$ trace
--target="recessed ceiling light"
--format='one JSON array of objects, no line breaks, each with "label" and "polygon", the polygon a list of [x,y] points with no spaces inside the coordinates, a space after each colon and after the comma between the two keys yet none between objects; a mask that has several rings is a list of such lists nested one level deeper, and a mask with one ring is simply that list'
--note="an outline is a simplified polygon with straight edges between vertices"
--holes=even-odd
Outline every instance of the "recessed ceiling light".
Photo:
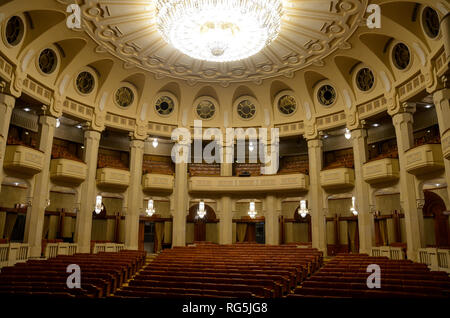
[{"label": "recessed ceiling light", "polygon": [[56,128],[59,128],[61,123],[59,118],[57,118],[56,121]]},{"label": "recessed ceiling light", "polygon": [[432,108],[432,105],[430,104],[428,104],[424,106],[426,107],[424,108],[428,109]]},{"label": "recessed ceiling light", "polygon": [[375,127],[379,127],[381,125],[377,123],[375,123],[371,126]]},{"label": "recessed ceiling light", "polygon": [[80,129],[83,127],[81,126],[83,125],[79,124],[75,126],[77,127],[76,128]]},{"label": "recessed ceiling light", "polygon": [[327,139],[329,136],[328,135],[324,135],[323,138]]},{"label": "recessed ceiling light", "polygon": [[31,111],[31,109],[27,107],[23,109],[26,113],[27,112]]}]

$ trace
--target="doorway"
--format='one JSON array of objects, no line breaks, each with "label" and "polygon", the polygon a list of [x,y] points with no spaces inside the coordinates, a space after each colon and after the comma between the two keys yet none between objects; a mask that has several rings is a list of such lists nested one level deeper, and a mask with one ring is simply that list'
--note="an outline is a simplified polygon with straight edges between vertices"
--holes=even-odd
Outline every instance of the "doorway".
[{"label": "doorway", "polygon": [[425,191],[424,194],[425,199],[425,203],[423,209],[423,214],[424,218],[432,218],[434,221],[434,226],[435,246],[441,248],[450,246],[449,220],[449,216],[445,214],[446,208],[445,204],[442,198],[438,195],[430,191]]}]

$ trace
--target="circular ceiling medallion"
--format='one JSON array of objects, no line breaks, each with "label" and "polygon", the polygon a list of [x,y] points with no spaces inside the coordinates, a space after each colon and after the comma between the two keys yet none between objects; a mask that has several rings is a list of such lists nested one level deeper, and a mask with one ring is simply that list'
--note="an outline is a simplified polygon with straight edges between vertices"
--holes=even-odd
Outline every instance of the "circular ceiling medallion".
[{"label": "circular ceiling medallion", "polygon": [[23,37],[24,31],[24,24],[21,18],[17,16],[12,16],[8,21],[6,25],[5,32],[5,38],[8,44],[12,46],[14,46],[20,43]]},{"label": "circular ceiling medallion", "polygon": [[370,90],[373,86],[374,84],[374,75],[372,71],[368,68],[363,68],[358,71],[358,72],[356,76],[356,83],[359,90],[366,92]]},{"label": "circular ceiling medallion", "polygon": [[244,59],[255,54],[268,45],[278,36],[280,30],[283,8],[281,0],[241,0],[237,1],[223,0],[186,0],[182,1],[164,0],[157,0],[156,5],[156,23],[159,31],[166,42],[185,54],[195,59],[214,62],[226,62]]},{"label": "circular ceiling medallion", "polygon": [[285,95],[281,97],[278,102],[278,107],[279,111],[285,115],[289,115],[293,114],[296,110],[297,106],[297,104],[294,97],[289,95]]},{"label": "circular ceiling medallion", "polygon": [[134,99],[134,94],[132,90],[128,87],[123,86],[125,87],[121,87],[116,91],[115,96],[115,101],[119,106],[123,107],[127,107],[131,105],[133,103]]},{"label": "circular ceiling medallion", "polygon": [[169,115],[173,112],[174,108],[174,102],[170,97],[166,96],[163,96],[159,98],[156,103],[155,106],[156,111],[161,115],[165,116]]},{"label": "circular ceiling medallion", "polygon": [[409,66],[411,58],[410,51],[408,47],[403,43],[397,43],[394,47],[392,51],[392,57],[394,64],[399,70],[403,70],[407,68]]},{"label": "circular ceiling medallion", "polygon": [[240,102],[237,107],[237,112],[240,117],[244,119],[249,119],[253,118],[256,112],[256,106],[249,100],[244,100]]},{"label": "circular ceiling medallion", "polygon": [[[164,38],[158,30],[158,6],[165,4],[184,6],[195,1],[148,1],[136,2],[131,5],[126,1],[95,0],[97,1],[85,1],[81,7],[84,21],[83,27],[90,37],[94,39],[101,48],[128,63],[162,76],[181,79],[190,82],[205,82],[226,83],[250,81],[258,83],[265,79],[291,74],[324,58],[340,48],[342,41],[351,37],[365,13],[367,1],[349,0],[336,4],[336,0],[310,1],[289,1],[281,20],[281,27],[277,38],[257,53],[243,60],[221,63],[214,63],[203,60],[198,60],[177,50],[166,42]],[[203,20],[194,20],[198,28],[197,33],[208,38],[211,48],[200,51],[194,48],[192,54],[214,53],[218,56],[226,56],[226,48],[214,47],[214,43],[220,42],[223,38],[243,31],[236,28],[237,22],[229,24],[225,21],[219,21],[216,16],[202,17]],[[243,49],[247,45],[260,39],[255,37],[246,42],[239,42],[238,49]],[[259,3],[261,0],[243,0],[235,1],[227,0],[226,3]],[[178,35],[194,41],[192,33],[184,30]],[[265,5],[271,5],[277,1],[264,0]],[[174,65],[184,67],[185,71],[181,72]],[[246,69],[245,74],[234,70]],[[329,27],[339,25],[339,32],[334,28]],[[133,47],[131,54],[126,48]],[[211,5],[217,1],[206,1]],[[223,37],[215,36],[220,33]],[[161,61],[171,61],[166,63]]]},{"label": "circular ceiling medallion", "polygon": [[38,63],[39,67],[42,72],[46,74],[50,74],[55,70],[57,63],[57,55],[52,49],[48,48],[42,51],[39,56]]},{"label": "circular ceiling medallion", "polygon": [[206,119],[204,120],[210,119],[213,117],[216,111],[216,107],[215,106],[211,101],[207,100],[203,100],[197,105],[196,112],[197,110],[197,115],[202,119]]},{"label": "circular ceiling medallion", "polygon": [[330,85],[322,85],[318,91],[317,96],[317,97],[320,103],[325,106],[329,106],[331,105],[335,102],[336,98],[336,92],[334,88]]},{"label": "circular ceiling medallion", "polygon": [[90,72],[84,71],[80,73],[79,74],[76,79],[76,86],[79,92],[83,94],[88,94],[92,92],[95,84],[95,80],[93,75]]},{"label": "circular ceiling medallion", "polygon": [[435,38],[438,36],[440,27],[439,17],[437,12],[433,9],[431,7],[427,7],[423,10],[422,15],[422,21],[426,34],[431,38]]}]

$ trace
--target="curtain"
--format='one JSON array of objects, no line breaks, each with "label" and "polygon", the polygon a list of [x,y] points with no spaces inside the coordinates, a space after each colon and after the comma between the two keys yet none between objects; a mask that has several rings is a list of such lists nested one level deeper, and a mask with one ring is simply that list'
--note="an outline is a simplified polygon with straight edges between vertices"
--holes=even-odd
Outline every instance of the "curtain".
[{"label": "curtain", "polygon": [[5,230],[5,226],[6,222],[7,212],[0,212],[0,238],[3,238],[4,236]]},{"label": "curtain", "polygon": [[15,213],[10,213],[6,215],[5,233],[5,237],[10,238],[14,228],[17,218],[17,214]]},{"label": "curtain", "polygon": [[162,222],[156,222],[155,225],[155,233],[157,244],[157,251],[161,251],[162,249],[162,245],[164,233],[164,223]]},{"label": "curtain", "polygon": [[172,242],[172,222],[168,221],[164,223],[165,232],[164,235],[164,243],[169,244],[173,243]]},{"label": "curtain", "polygon": [[356,249],[356,245],[355,240],[356,236],[357,222],[352,221],[348,221],[348,235],[350,251],[353,252],[357,252]]},{"label": "curtain", "polygon": [[238,242],[244,242],[247,230],[247,224],[245,223],[238,223],[237,226],[237,236]]},{"label": "curtain", "polygon": [[379,220],[380,232],[381,239],[382,243],[383,246],[387,246],[389,244],[388,239],[387,223],[385,219],[381,220]]}]

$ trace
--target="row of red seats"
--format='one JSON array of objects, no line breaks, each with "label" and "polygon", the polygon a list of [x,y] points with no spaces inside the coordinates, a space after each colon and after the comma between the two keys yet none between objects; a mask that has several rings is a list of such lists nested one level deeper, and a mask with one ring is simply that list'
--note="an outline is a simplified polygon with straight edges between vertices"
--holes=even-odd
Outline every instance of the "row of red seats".
[{"label": "row of red seats", "polygon": [[[33,295],[42,295],[66,297],[79,297],[96,298],[105,297],[113,293],[124,283],[134,276],[139,269],[145,264],[146,252],[138,251],[130,251],[125,250],[115,253],[77,254],[70,256],[66,256],[60,255],[54,258],[43,260],[29,260],[25,263],[19,263],[12,267],[4,267],[0,275],[0,294]],[[66,271],[68,265],[77,264],[81,270],[81,289],[71,289],[67,287],[66,281],[69,274]]]},{"label": "row of red seats", "polygon": [[[443,272],[431,272],[426,265],[422,264],[414,263],[408,260],[391,260],[385,257],[370,257],[364,254],[339,254],[337,257],[330,261],[321,269],[301,284],[290,297],[328,297],[351,298],[426,298],[430,297],[435,298],[446,298],[450,297],[450,279],[447,273]],[[372,289],[367,286],[367,279],[371,273],[367,273],[367,267],[372,264],[376,264],[380,266],[381,272],[381,288],[376,288]]]},{"label": "row of red seats", "polygon": [[197,246],[179,247],[164,251],[154,260],[129,282],[129,286],[121,288],[113,297],[184,297],[188,296],[197,297],[238,297],[242,298],[255,297],[262,298],[281,297],[287,294],[322,263],[322,253],[315,249],[299,248],[295,245],[283,246],[271,246],[251,244],[227,245],[202,244]]}]

